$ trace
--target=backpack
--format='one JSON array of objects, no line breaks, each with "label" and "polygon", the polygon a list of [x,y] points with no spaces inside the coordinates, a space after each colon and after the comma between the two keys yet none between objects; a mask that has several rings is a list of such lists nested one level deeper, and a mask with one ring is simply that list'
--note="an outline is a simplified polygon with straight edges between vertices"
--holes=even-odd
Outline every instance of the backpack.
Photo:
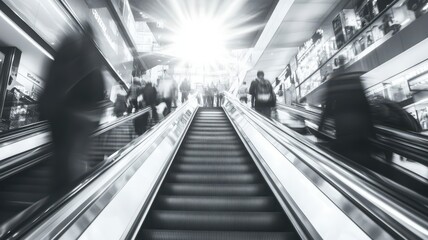
[{"label": "backpack", "polygon": [[261,80],[263,81],[259,81],[256,87],[256,100],[259,102],[263,103],[267,103],[271,102],[273,98],[272,93],[272,87],[268,80]]}]

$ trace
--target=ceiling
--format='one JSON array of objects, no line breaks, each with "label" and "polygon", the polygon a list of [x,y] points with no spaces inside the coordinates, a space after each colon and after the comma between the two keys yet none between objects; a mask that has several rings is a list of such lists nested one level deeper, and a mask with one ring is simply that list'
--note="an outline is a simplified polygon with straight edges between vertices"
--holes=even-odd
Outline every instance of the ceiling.
[{"label": "ceiling", "polygon": [[184,0],[129,0],[136,20],[140,20],[156,22],[162,22],[164,27],[159,28],[156,24],[149,24],[150,27],[155,37],[161,45],[166,45],[172,43],[172,33],[179,27],[180,19],[188,19],[197,16],[209,16],[214,19],[218,19],[228,27],[232,35],[225,44],[230,49],[241,49],[253,47],[277,3],[279,0]]},{"label": "ceiling", "polygon": [[256,77],[256,72],[259,70],[264,70],[266,79],[272,80],[279,76],[291,59],[297,52],[298,47],[310,38],[341,0],[295,0],[285,15],[279,27],[267,46],[260,58],[256,60],[250,71],[248,71],[245,77],[245,81],[250,81]]}]

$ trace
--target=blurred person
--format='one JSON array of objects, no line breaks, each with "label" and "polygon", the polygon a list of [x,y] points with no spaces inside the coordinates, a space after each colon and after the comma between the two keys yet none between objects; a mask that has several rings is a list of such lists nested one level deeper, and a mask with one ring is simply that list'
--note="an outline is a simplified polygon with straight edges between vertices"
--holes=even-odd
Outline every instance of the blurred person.
[{"label": "blurred person", "polygon": [[157,97],[157,91],[155,87],[153,86],[151,82],[147,82],[145,86],[142,91],[144,101],[146,104],[146,105],[151,107],[152,113],[152,119],[156,121],[158,120],[158,117],[156,109]]},{"label": "blurred person", "polygon": [[183,103],[188,100],[188,98],[191,88],[189,81],[187,79],[183,79],[185,80],[181,83],[180,87],[181,95],[181,102]]},{"label": "blurred person", "polygon": [[276,103],[276,96],[273,90],[273,88],[271,84],[268,80],[264,79],[264,72],[262,71],[258,71],[257,74],[257,80],[253,82],[251,86],[250,87],[250,92],[254,98],[254,107],[256,111],[265,116],[269,118],[271,117],[272,106],[273,107],[275,107]]},{"label": "blurred person", "polygon": [[[257,78],[253,80],[250,84],[250,86],[248,92],[251,96],[251,107],[254,108],[255,106],[255,92],[256,86],[257,86],[259,81],[260,81],[259,77],[257,76]],[[259,75],[260,70],[257,74],[258,75]]]},{"label": "blurred person", "polygon": [[[386,99],[382,97],[374,97],[370,102],[372,115],[374,124],[377,124],[394,128],[403,131],[421,132],[422,128],[421,124],[409,113],[405,110],[396,102]],[[383,150],[385,156],[385,160],[392,161],[393,157],[393,151]]]},{"label": "blurred person", "polygon": [[172,102],[171,106],[175,108],[177,108],[178,105],[177,104],[178,97],[179,95],[177,83],[174,79],[173,81],[172,92]]},{"label": "blurred person", "polygon": [[[141,96],[142,92],[142,88],[140,80],[137,76],[134,76],[129,90],[127,96],[128,102],[129,100],[130,106],[129,112],[130,114],[133,110],[136,112],[138,111],[140,106],[139,99],[138,97]],[[133,74],[134,75],[135,75],[134,71]]]},{"label": "blurred person", "polygon": [[166,103],[166,110],[164,116],[168,115],[171,111],[172,103],[174,95],[175,88],[174,87],[174,81],[172,77],[168,74],[166,70],[164,70],[164,75],[162,79],[160,81],[158,87],[160,97],[162,102]]},{"label": "blurred person", "polygon": [[217,89],[217,107],[221,107],[223,102],[225,89],[225,85],[220,83],[221,82],[218,82]]},{"label": "blurred person", "polygon": [[217,90],[217,89],[214,84],[214,83],[211,82],[208,87],[208,97],[207,95],[208,105],[210,107],[214,107],[214,98],[216,94]]},{"label": "blurred person", "polygon": [[127,113],[128,109],[128,104],[127,97],[125,94],[121,93],[117,93],[115,103],[114,101],[113,110],[114,115],[118,118],[121,117]]},{"label": "blurred person", "polygon": [[382,125],[394,128],[400,130],[405,131],[420,132],[422,131],[422,127],[418,121],[409,113],[405,110],[396,102],[387,99],[382,97],[374,97],[370,102],[372,111],[373,121],[376,124]]},{"label": "blurred person", "polygon": [[297,103],[297,97],[295,83],[293,79],[292,81],[291,79],[290,84],[291,82],[290,87],[285,90],[285,94],[284,98],[285,100],[285,104],[290,105],[292,105],[292,103]]},{"label": "blurred person", "polygon": [[40,98],[40,111],[42,118],[48,120],[51,127],[54,151],[54,190],[60,190],[78,180],[85,172],[85,167],[84,160],[87,153],[90,134],[97,128],[103,111],[99,104],[104,100],[104,92],[105,88],[103,76],[101,70],[101,58],[92,41],[93,33],[91,27],[86,22],[85,27],[87,33],[83,36],[79,34],[71,35],[65,38],[58,49],[54,61],[50,67],[49,73],[44,90]]},{"label": "blurred person", "polygon": [[353,160],[366,165],[370,160],[370,145],[369,138],[374,137],[374,132],[370,109],[360,78],[363,73],[359,72],[349,73],[338,74],[332,77],[326,84],[325,107],[319,125],[319,132],[323,129],[326,119],[331,116],[335,123],[335,132],[336,138],[332,143],[332,149],[341,154]]},{"label": "blurred person", "polygon": [[209,96],[208,98],[209,94],[209,88],[207,84],[204,84],[202,92],[202,95],[203,107],[208,107],[208,102],[209,102],[208,100]]},{"label": "blurred person", "polygon": [[247,92],[248,94],[248,88],[245,81],[244,81],[238,90],[238,96],[240,101],[245,103],[246,105],[248,101]]}]

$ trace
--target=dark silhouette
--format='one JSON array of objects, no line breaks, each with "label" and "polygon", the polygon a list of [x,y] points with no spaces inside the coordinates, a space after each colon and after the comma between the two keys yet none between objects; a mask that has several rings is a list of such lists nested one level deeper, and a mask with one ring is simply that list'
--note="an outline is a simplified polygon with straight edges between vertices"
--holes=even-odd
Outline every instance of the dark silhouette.
[{"label": "dark silhouette", "polygon": [[183,79],[185,80],[181,83],[180,88],[180,89],[182,96],[181,100],[182,102],[183,103],[188,100],[188,98],[191,88],[189,81],[187,79]]},{"label": "dark silhouette", "polygon": [[85,167],[83,161],[85,157],[90,135],[93,130],[98,126],[102,111],[100,104],[104,99],[104,83],[101,70],[100,57],[91,39],[92,32],[90,27],[86,24],[87,35],[75,35],[65,38],[58,50],[54,61],[50,68],[49,76],[47,79],[44,91],[40,99],[40,112],[43,119],[49,120],[51,126],[54,150],[54,175],[55,177],[54,186],[56,190],[61,189],[76,180],[84,174]]},{"label": "dark silhouette", "polygon": [[137,77],[133,77],[133,80],[130,89],[129,89],[127,97],[129,101],[130,105],[128,110],[129,110],[130,114],[134,108],[135,113],[136,112],[140,109],[140,105],[138,101],[138,97],[141,96],[142,92],[142,88],[141,83]]},{"label": "dark silhouette", "polygon": [[257,78],[251,82],[250,87],[248,91],[248,92],[251,96],[251,107],[254,108],[255,106],[255,89],[257,85],[260,80]]},{"label": "dark silhouette", "polygon": [[373,120],[375,124],[383,125],[404,131],[421,132],[422,128],[419,122],[409,113],[405,110],[396,102],[380,97],[376,97],[370,101],[372,112]]},{"label": "dark silhouette", "polygon": [[274,92],[271,84],[268,80],[264,79],[264,71],[257,71],[257,80],[253,81],[250,87],[249,92],[254,100],[254,107],[256,111],[269,118],[271,117],[272,107],[276,107],[276,96]]},{"label": "dark silhouette", "polygon": [[353,160],[363,163],[369,161],[370,157],[370,149],[369,138],[374,137],[374,133],[372,119],[370,113],[370,107],[363,88],[360,77],[362,74],[361,72],[353,73],[341,74],[331,78],[326,84],[325,108],[323,112],[319,126],[320,132],[324,125],[326,118],[330,117],[335,121],[336,138],[332,145],[333,150]]},{"label": "dark silhouette", "polygon": [[120,93],[119,92],[116,96],[116,99],[114,103],[114,107],[113,111],[115,116],[117,117],[121,117],[123,116],[126,111],[127,113],[128,108],[127,101],[127,97],[124,95]]},{"label": "dark silhouette", "polygon": [[156,88],[153,86],[151,82],[148,82],[143,89],[142,94],[143,94],[143,98],[147,106],[150,106],[152,111],[152,119],[156,120],[158,119],[156,106],[157,94]]},{"label": "dark silhouette", "polygon": [[[374,123],[380,125],[391,127],[400,130],[405,131],[420,132],[422,131],[422,127],[418,121],[409,113],[405,110],[396,102],[386,99],[382,97],[375,97],[370,101],[373,120]],[[387,150],[383,150],[385,155],[385,160],[392,161],[393,157],[393,152]]]}]

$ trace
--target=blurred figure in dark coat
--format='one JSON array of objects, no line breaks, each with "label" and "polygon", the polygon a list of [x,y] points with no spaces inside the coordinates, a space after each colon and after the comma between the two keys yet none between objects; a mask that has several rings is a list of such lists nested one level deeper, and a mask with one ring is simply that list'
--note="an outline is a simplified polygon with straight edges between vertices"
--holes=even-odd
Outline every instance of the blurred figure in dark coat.
[{"label": "blurred figure in dark coat", "polygon": [[145,100],[146,105],[151,107],[152,113],[152,119],[156,121],[158,120],[156,105],[157,103],[157,91],[156,89],[151,82],[147,82],[145,86],[142,91],[144,102]]},{"label": "blurred figure in dark coat", "polygon": [[104,93],[105,89],[104,82],[101,70],[101,61],[99,53],[96,49],[91,38],[93,33],[89,25],[85,23],[86,35],[76,34],[65,38],[58,50],[53,63],[50,67],[49,76],[46,83],[44,91],[40,99],[40,110],[42,118],[48,120],[51,126],[54,150],[54,171],[55,179],[54,184],[55,190],[59,190],[71,184],[84,174],[85,168],[84,160],[91,132],[94,131],[99,124],[102,112],[101,103],[105,98]]},{"label": "blurred figure in dark coat", "polygon": [[361,81],[361,72],[336,75],[332,77],[326,84],[327,90],[325,98],[325,108],[323,112],[319,126],[319,130],[321,131],[325,123],[326,118],[330,117],[335,121],[336,139],[333,143],[333,150],[353,160],[363,163],[367,163],[370,158],[370,149],[369,138],[374,136],[373,124],[370,112],[370,107],[365,94]]}]

